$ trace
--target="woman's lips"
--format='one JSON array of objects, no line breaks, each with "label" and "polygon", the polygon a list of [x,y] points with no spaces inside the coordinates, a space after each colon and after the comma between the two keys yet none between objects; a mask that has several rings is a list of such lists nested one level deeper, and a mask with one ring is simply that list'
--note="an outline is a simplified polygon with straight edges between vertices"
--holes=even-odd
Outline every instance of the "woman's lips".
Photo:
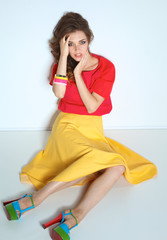
[{"label": "woman's lips", "polygon": [[82,54],[75,54],[75,57],[78,58],[82,57]]}]

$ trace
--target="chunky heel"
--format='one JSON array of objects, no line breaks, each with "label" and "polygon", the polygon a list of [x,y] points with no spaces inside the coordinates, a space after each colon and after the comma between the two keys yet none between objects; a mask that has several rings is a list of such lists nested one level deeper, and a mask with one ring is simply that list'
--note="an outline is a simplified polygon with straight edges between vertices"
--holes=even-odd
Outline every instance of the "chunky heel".
[{"label": "chunky heel", "polygon": [[63,213],[60,213],[56,218],[44,224],[42,224],[42,227],[45,229],[56,223],[60,222],[63,218]]},{"label": "chunky heel", "polygon": [[65,216],[70,215],[71,215],[71,211],[70,213],[66,213],[66,214],[63,212],[61,212],[56,218],[48,222],[49,223],[42,224],[42,226],[45,230],[48,226],[49,227],[54,224],[59,222],[63,223]]},{"label": "chunky heel", "polygon": [[17,201],[21,199],[22,198],[17,198],[19,199],[16,199],[8,201],[3,202],[3,204],[4,206],[15,201]]}]

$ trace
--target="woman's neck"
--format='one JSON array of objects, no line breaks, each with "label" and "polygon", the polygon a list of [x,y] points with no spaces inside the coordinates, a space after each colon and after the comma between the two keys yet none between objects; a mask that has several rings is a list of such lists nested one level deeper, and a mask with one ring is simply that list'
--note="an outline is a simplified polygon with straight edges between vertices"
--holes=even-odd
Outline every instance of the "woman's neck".
[{"label": "woman's neck", "polygon": [[89,55],[88,59],[87,64],[84,70],[87,71],[89,71],[95,69],[98,65],[99,64],[98,59],[94,57],[89,53]]}]

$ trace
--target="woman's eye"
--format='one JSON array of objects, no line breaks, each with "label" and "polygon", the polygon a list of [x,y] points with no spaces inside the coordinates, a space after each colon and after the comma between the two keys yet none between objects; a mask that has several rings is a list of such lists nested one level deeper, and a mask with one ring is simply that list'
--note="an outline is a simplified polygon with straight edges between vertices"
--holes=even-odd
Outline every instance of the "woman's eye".
[{"label": "woman's eye", "polygon": [[79,43],[83,44],[87,42],[86,41],[82,41]]},{"label": "woman's eye", "polygon": [[[86,41],[81,41],[80,43],[81,45],[86,43]],[[68,46],[73,46],[73,43],[68,43]]]}]

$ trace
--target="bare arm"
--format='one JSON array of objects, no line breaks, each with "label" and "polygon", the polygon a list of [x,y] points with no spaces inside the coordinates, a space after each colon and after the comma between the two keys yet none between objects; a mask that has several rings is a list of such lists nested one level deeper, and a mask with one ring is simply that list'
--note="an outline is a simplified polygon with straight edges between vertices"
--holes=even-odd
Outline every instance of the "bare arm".
[{"label": "bare arm", "polygon": [[78,64],[74,70],[75,80],[76,78],[76,84],[81,98],[88,112],[88,113],[92,113],[96,111],[99,106],[101,105],[104,100],[104,98],[98,94],[94,92],[91,94],[87,88],[82,78],[81,71],[82,73],[82,69],[83,70],[88,58],[88,50],[87,52],[83,58],[81,60],[79,64]]},{"label": "bare arm", "polygon": [[[65,75],[66,75],[67,67],[67,57],[69,53],[69,48],[68,46],[69,36],[66,41],[65,38],[67,36],[64,36],[60,41],[60,52],[61,52],[58,64],[58,66],[56,74]],[[60,84],[53,84],[53,88],[52,89],[56,97],[61,98],[64,96],[66,89],[66,85]]]},{"label": "bare arm", "polygon": [[[58,61],[58,66],[56,74],[66,75],[67,61],[67,57],[65,56],[60,56],[59,63]],[[66,89],[66,85],[60,84],[53,84],[53,88],[52,89],[54,93],[57,98],[62,98],[64,96]]]},{"label": "bare arm", "polygon": [[97,109],[101,104],[104,100],[104,98],[99,95],[98,94],[94,92],[91,94],[87,88],[83,80],[81,75],[79,74],[77,75],[75,75],[77,87],[81,98],[88,112],[88,113],[92,113],[96,111]]}]

